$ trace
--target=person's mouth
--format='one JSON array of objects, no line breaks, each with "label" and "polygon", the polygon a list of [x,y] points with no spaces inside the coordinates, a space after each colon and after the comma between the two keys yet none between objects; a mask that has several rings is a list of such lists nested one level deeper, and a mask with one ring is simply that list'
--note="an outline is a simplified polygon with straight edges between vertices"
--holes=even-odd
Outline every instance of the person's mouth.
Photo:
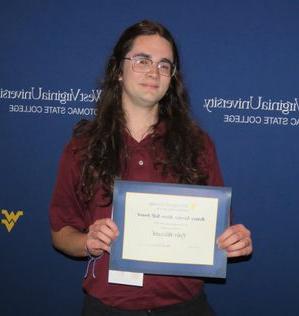
[{"label": "person's mouth", "polygon": [[140,85],[146,88],[152,89],[155,90],[159,88],[160,87],[156,84],[146,83],[141,83]]}]

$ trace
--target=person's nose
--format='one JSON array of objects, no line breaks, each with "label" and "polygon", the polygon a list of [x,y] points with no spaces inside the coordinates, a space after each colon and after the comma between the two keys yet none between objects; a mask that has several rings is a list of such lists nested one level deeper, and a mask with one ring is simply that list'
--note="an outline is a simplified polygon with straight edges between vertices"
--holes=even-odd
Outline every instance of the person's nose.
[{"label": "person's nose", "polygon": [[158,65],[157,63],[152,63],[151,67],[148,73],[149,75],[157,77],[155,76],[159,76],[159,72]]}]

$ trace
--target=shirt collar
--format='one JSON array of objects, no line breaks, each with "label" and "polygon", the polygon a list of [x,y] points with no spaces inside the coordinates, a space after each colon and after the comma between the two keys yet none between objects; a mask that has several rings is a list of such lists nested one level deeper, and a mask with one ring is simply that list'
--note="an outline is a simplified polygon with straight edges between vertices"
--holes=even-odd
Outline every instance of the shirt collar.
[{"label": "shirt collar", "polygon": [[124,140],[127,145],[131,146],[146,145],[150,142],[152,142],[153,138],[159,138],[163,136],[165,134],[166,130],[166,125],[164,121],[161,121],[157,123],[157,124],[154,128],[153,132],[149,134],[143,139],[139,142],[136,141],[130,134],[127,130],[124,133]]}]

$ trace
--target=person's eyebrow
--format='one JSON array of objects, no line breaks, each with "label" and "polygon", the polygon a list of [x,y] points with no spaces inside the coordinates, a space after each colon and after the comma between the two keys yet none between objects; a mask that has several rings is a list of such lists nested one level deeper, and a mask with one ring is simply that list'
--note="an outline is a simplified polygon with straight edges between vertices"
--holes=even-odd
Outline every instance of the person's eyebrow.
[{"label": "person's eyebrow", "polygon": [[167,58],[163,58],[159,61],[162,62],[167,62],[171,64],[173,64],[173,62]]}]

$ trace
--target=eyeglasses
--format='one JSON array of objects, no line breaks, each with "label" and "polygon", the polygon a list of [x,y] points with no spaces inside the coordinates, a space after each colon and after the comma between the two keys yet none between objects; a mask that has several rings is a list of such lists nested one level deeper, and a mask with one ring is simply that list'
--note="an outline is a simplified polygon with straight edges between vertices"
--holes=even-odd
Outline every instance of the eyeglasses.
[{"label": "eyeglasses", "polygon": [[129,60],[132,62],[132,69],[134,72],[141,73],[146,73],[150,72],[153,66],[153,64],[157,64],[157,68],[160,75],[170,77],[174,76],[176,70],[176,66],[172,63],[167,61],[154,62],[153,60],[147,57],[138,56],[134,57],[130,57],[132,58],[126,57],[122,59]]}]

